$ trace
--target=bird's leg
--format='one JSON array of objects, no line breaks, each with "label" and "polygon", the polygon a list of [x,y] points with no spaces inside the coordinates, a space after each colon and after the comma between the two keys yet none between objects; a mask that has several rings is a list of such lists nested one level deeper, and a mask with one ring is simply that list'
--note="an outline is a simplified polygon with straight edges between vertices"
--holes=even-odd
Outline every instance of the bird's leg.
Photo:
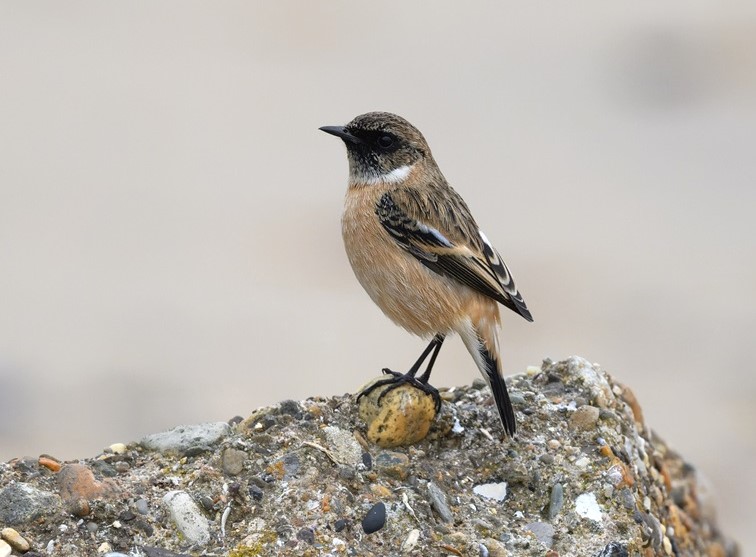
[{"label": "bird's leg", "polygon": [[[357,400],[368,394],[377,388],[388,385],[378,397],[378,403],[389,392],[403,384],[408,383],[433,397],[435,407],[437,412],[440,408],[441,404],[440,396],[437,389],[430,385],[428,381],[435,361],[445,338],[444,334],[437,334],[431,341],[409,371],[403,374],[386,368],[382,370],[384,374],[391,375],[391,377],[377,381],[368,387],[359,394]],[[416,375],[430,354],[430,359],[425,370],[419,378]]]}]

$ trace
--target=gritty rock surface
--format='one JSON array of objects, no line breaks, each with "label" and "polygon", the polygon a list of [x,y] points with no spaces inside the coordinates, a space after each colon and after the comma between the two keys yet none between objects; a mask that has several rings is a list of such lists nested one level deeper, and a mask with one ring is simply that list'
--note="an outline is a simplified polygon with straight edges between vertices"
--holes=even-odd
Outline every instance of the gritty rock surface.
[{"label": "gritty rock surface", "polygon": [[26,556],[52,555],[153,557],[290,555],[295,556],[529,556],[646,557],[650,555],[736,557],[739,549],[719,531],[694,468],[673,451],[643,423],[640,407],[630,391],[583,358],[571,358],[507,378],[519,425],[516,439],[503,437],[489,390],[479,385],[441,391],[444,402],[425,439],[410,446],[385,449],[371,443],[353,397],[313,398],[259,409],[244,420],[232,419],[230,423],[182,427],[124,447],[115,444],[94,458],[52,467],[34,458],[0,463],[0,530],[10,527],[31,546]]},{"label": "gritty rock surface", "polygon": [[214,422],[192,425],[183,425],[164,432],[148,435],[143,438],[140,443],[144,448],[165,453],[186,453],[187,451],[198,452],[204,449],[209,448],[219,440],[230,433],[231,429],[228,423],[222,422]]}]

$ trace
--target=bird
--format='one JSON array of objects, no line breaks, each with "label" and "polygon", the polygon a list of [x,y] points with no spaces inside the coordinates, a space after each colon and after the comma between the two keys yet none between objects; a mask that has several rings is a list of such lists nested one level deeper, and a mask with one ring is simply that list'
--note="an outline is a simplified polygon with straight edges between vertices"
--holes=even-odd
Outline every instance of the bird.
[{"label": "bird", "polygon": [[[354,274],[374,303],[395,323],[413,334],[431,340],[418,359],[405,374],[384,368],[385,377],[359,393],[358,399],[378,387],[388,385],[381,395],[407,382],[433,396],[437,412],[440,407],[439,391],[429,384],[430,374],[445,338],[454,332],[459,335],[491,390],[504,431],[512,438],[516,432],[516,420],[502,372],[498,336],[500,324],[499,303],[530,321],[534,320],[504,261],[477,224],[464,200],[449,184],[440,170],[422,133],[404,118],[390,112],[369,112],[356,117],[344,126],[322,126],[319,130],[340,138],[346,146],[349,169],[348,184],[341,223],[344,246]],[[417,375],[427,358],[428,363],[424,371]]]}]

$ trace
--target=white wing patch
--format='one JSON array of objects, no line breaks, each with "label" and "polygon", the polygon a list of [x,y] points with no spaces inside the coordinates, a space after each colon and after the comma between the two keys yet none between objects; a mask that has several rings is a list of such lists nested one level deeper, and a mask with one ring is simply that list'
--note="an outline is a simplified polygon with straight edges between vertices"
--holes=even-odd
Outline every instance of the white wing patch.
[{"label": "white wing patch", "polygon": [[431,234],[433,236],[445,247],[450,248],[454,245],[436,229],[428,226],[420,222],[417,223],[419,231],[427,234]]}]

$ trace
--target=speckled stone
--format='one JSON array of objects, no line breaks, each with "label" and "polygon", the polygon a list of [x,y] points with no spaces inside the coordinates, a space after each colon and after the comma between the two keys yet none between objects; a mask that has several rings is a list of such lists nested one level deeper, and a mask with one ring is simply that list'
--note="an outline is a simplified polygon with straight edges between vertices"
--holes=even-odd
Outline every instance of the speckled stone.
[{"label": "speckled stone", "polygon": [[448,505],[445,492],[433,482],[428,482],[427,488],[430,502],[433,509],[436,511],[443,521],[449,523],[453,522],[453,515],[451,510]]},{"label": "speckled stone", "polygon": [[0,537],[4,540],[15,550],[22,553],[28,552],[30,548],[29,542],[14,529],[9,527],[3,529],[0,532]]},{"label": "speckled stone", "polygon": [[58,496],[22,483],[12,482],[0,492],[0,523],[7,525],[19,525],[38,518],[47,513],[53,513],[62,506]]},{"label": "speckled stone", "polygon": [[[367,437],[373,443],[381,447],[386,448],[411,445],[423,439],[427,436],[436,414],[435,404],[431,396],[408,384],[405,384],[389,391],[378,403],[379,396],[385,391],[386,387],[377,388],[367,395],[360,398],[359,403],[359,415],[368,425]],[[382,376],[372,381],[363,387],[362,391],[374,382],[386,377]]]},{"label": "speckled stone", "polygon": [[164,432],[148,435],[139,442],[146,449],[168,454],[173,453],[185,453],[191,450],[206,449],[228,435],[231,431],[231,427],[225,422],[213,422],[193,425],[183,425]]},{"label": "speckled stone", "polygon": [[599,418],[600,413],[600,409],[596,407],[588,405],[584,405],[577,409],[571,416],[570,421],[571,426],[579,430],[587,431],[595,428]]},{"label": "speckled stone", "polygon": [[239,475],[243,470],[244,462],[247,458],[247,454],[245,451],[233,448],[227,448],[223,451],[222,458],[222,468],[225,473],[231,475]]},{"label": "speckled stone", "polygon": [[169,512],[173,522],[181,533],[190,543],[204,545],[208,543],[210,539],[210,533],[209,522],[192,498],[189,494],[183,491],[172,491],[163,496],[163,501]]},{"label": "speckled stone", "polygon": [[119,491],[115,483],[110,480],[98,481],[89,467],[83,464],[74,463],[63,466],[56,476],[59,492],[66,505],[68,505],[83,499],[89,501],[98,498],[112,498],[118,495]]},{"label": "speckled stone", "polygon": [[406,454],[393,451],[382,451],[375,457],[374,466],[377,471],[386,476],[394,478],[399,480],[403,480],[407,478],[409,474],[410,459]]},{"label": "speckled stone", "polygon": [[326,447],[337,461],[342,464],[354,467],[363,462],[363,449],[355,438],[353,433],[333,426],[328,426],[322,429],[326,439]]}]

